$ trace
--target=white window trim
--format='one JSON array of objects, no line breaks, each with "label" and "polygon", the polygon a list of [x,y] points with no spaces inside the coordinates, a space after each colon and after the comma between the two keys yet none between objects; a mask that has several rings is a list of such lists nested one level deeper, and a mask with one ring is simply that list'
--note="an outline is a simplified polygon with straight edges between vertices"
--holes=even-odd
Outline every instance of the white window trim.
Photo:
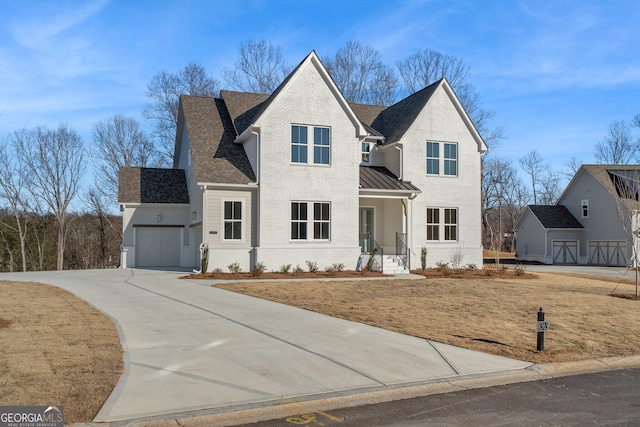
[{"label": "white window trim", "polygon": [[[456,142],[429,140],[427,140],[424,145],[425,151],[424,163],[425,169],[425,175],[429,177],[445,177],[454,178],[459,176],[460,164],[459,144]],[[456,174],[445,174],[445,161],[453,159],[445,159],[445,145],[454,145],[456,154],[455,162],[456,166]],[[427,157],[428,151],[427,147],[429,143],[434,143],[438,144],[438,173],[428,173],[427,161],[431,159],[436,159],[436,157]]]},{"label": "white window trim", "polygon": [[[292,166],[305,166],[328,167],[332,166],[333,144],[332,126],[322,125],[313,125],[297,123],[290,123],[289,134],[291,134],[291,129],[293,126],[297,126],[306,128],[307,134],[307,141],[306,145],[307,149],[307,162],[293,162],[291,159],[293,142],[289,140],[289,161]],[[315,141],[315,128],[328,129],[329,131],[329,146],[324,146],[318,145],[318,147],[328,147],[329,153],[329,163],[315,163],[315,150],[316,146]]]},{"label": "white window trim", "polygon": [[[427,206],[425,210],[425,241],[428,243],[437,243],[435,242],[445,243],[460,242],[460,209],[457,207]],[[438,234],[438,240],[427,240],[428,229],[427,214],[427,209],[436,209],[439,211]],[[453,225],[445,223],[445,210],[449,210],[447,209],[452,209],[456,211],[456,221],[455,225],[456,229],[456,240],[446,240],[445,237],[446,234],[445,229],[448,226]]]},{"label": "white window trim", "polygon": [[[234,243],[244,243],[245,241],[246,230],[245,209],[246,199],[221,199],[221,241],[225,242]],[[240,221],[241,227],[241,239],[227,239],[225,236],[225,225],[226,221],[225,216],[225,206],[226,202],[241,202],[241,217]],[[234,219],[233,222],[237,222]]]},{"label": "white window trim", "polygon": [[[309,242],[331,242],[332,236],[332,204],[330,201],[308,200],[291,200],[289,204],[289,239],[290,243]],[[307,239],[293,239],[291,235],[291,225],[294,220],[292,219],[290,214],[291,210],[291,203],[303,203],[307,205],[307,217],[306,221],[302,221],[296,220],[296,222],[302,222],[306,223],[306,229]],[[329,230],[328,231],[328,239],[315,239],[314,235],[315,233],[315,224],[316,222],[314,204],[317,203],[329,204],[329,220],[318,220],[319,222],[328,223]]]}]

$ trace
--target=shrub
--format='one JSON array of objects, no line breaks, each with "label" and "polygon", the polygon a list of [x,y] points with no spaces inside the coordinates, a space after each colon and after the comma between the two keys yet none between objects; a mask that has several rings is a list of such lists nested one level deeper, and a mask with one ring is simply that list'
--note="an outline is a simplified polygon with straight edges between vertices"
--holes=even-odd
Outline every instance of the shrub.
[{"label": "shrub", "polygon": [[298,265],[297,264],[293,271],[295,273],[303,273],[304,271],[305,270]]},{"label": "shrub", "polygon": [[201,269],[201,273],[206,273],[208,269],[209,257],[209,250],[208,245],[205,245],[202,250],[201,258],[200,263]]},{"label": "shrub", "polygon": [[284,265],[284,263],[280,268],[278,272],[281,273],[289,273],[291,269],[291,264]]},{"label": "shrub", "polygon": [[259,262],[254,265],[254,273],[256,274],[260,274],[266,271],[266,266],[264,263],[260,262]]},{"label": "shrub", "polygon": [[238,263],[236,262],[233,263],[229,265],[228,266],[229,271],[234,274],[238,273],[242,271],[242,269]]},{"label": "shrub", "polygon": [[215,273],[222,273],[223,271],[222,269],[218,267],[219,268],[216,268],[212,271]]},{"label": "shrub", "polygon": [[368,270],[370,271],[372,267],[375,260],[375,257],[377,253],[378,248],[377,247],[372,250],[372,251],[366,265],[366,270]]},{"label": "shrub", "polygon": [[478,269],[476,265],[474,264],[466,264],[464,267],[465,270],[474,271]]},{"label": "shrub", "polygon": [[436,267],[439,272],[446,276],[451,274],[451,270],[448,264],[440,261],[441,262],[436,262]]},{"label": "shrub", "polygon": [[426,270],[427,260],[427,254],[428,250],[427,249],[424,245],[421,250],[421,259],[420,257],[421,263],[421,267],[422,271],[425,271]]},{"label": "shrub", "polygon": [[514,267],[514,271],[516,275],[517,276],[521,276],[525,275],[525,267],[523,266],[524,265],[518,264]]},{"label": "shrub", "polygon": [[307,265],[308,269],[309,272],[314,273],[318,271],[318,267],[316,262],[309,261],[305,261]]},{"label": "shrub", "polygon": [[332,269],[335,271],[340,272],[344,271],[345,265],[342,263],[335,263],[332,265]]}]

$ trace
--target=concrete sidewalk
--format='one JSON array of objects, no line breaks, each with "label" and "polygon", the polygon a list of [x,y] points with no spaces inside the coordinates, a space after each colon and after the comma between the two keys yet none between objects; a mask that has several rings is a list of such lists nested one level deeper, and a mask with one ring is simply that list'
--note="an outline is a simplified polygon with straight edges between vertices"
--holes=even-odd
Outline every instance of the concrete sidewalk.
[{"label": "concrete sidewalk", "polygon": [[94,420],[98,422],[162,419],[163,415],[202,410],[217,413],[332,397],[393,390],[430,384],[515,374],[529,367],[531,363],[494,356],[429,341],[211,287],[211,281],[180,280],[185,273],[134,269],[9,273],[0,275],[0,280],[36,281],[61,287],[84,299],[111,317],[117,324],[125,354],[125,371],[113,392]]}]

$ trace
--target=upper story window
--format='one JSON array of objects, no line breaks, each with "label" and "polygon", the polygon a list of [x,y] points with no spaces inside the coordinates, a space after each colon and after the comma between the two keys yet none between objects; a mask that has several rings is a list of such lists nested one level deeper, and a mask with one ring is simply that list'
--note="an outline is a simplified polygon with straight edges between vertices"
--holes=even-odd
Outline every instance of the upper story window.
[{"label": "upper story window", "polygon": [[587,200],[582,200],[581,202],[582,210],[581,208],[582,214],[582,218],[588,218],[589,214],[589,201]]},{"label": "upper story window", "polygon": [[292,125],[291,148],[291,163],[307,163],[307,126],[302,126]]},{"label": "upper story window", "polygon": [[224,240],[242,240],[242,201],[224,201]]},{"label": "upper story window", "polygon": [[329,165],[330,153],[330,135],[329,128],[314,127],[314,164],[322,164]]},{"label": "upper story window", "polygon": [[426,173],[429,175],[434,175],[457,176],[457,165],[458,159],[457,144],[455,143],[426,142]]},{"label": "upper story window", "polygon": [[330,128],[326,127],[311,127],[313,130],[313,149],[309,150],[308,142],[309,138],[309,127],[301,125],[292,125],[291,130],[291,162],[295,163],[323,165],[329,165],[331,156],[331,135]]},{"label": "upper story window", "polygon": [[371,146],[369,142],[363,142],[362,141],[361,146],[362,163],[368,163],[369,161]]}]

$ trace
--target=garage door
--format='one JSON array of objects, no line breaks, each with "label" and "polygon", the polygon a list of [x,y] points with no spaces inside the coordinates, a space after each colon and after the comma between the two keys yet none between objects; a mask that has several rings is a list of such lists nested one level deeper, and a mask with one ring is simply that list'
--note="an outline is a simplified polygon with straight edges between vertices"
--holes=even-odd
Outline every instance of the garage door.
[{"label": "garage door", "polygon": [[136,267],[171,267],[180,266],[180,246],[181,228],[177,227],[136,227]]},{"label": "garage door", "polygon": [[553,264],[578,264],[578,259],[577,255],[578,251],[578,241],[553,241]]},{"label": "garage door", "polygon": [[589,241],[589,263],[596,265],[619,266],[627,266],[626,253],[626,241]]}]

